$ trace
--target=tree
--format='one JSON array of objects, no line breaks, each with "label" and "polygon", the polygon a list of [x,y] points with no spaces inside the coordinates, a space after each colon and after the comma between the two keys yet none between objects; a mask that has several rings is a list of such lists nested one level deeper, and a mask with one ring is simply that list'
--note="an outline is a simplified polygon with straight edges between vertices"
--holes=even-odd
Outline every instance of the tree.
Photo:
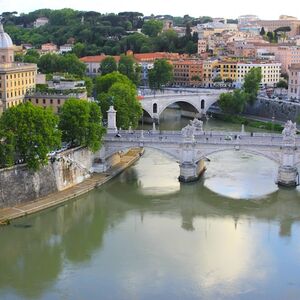
[{"label": "tree", "polygon": [[79,42],[75,44],[72,50],[74,54],[78,57],[82,57],[84,54],[85,49],[85,45],[82,43]]},{"label": "tree", "polygon": [[161,21],[153,19],[151,19],[143,24],[142,28],[142,32],[147,35],[151,37],[155,37],[161,32],[163,28],[163,24]]},{"label": "tree", "polygon": [[192,37],[191,32],[192,32],[190,23],[187,23],[186,25],[185,32],[185,36],[189,41]]},{"label": "tree", "polygon": [[281,88],[288,89],[288,83],[284,80],[281,79],[277,84],[277,86],[276,84],[277,88]]},{"label": "tree", "polygon": [[84,82],[85,80],[85,85],[87,92],[88,97],[91,97],[93,93],[93,88],[94,86],[93,81],[90,77],[84,76],[86,77],[83,77]]},{"label": "tree", "polygon": [[121,55],[120,62],[119,60],[118,70],[121,74],[125,75],[133,82],[137,85],[139,84],[140,78],[141,69],[138,64],[137,65],[133,58],[133,57],[129,55]]},{"label": "tree", "polygon": [[222,82],[222,77],[219,75],[217,75],[213,80],[213,82]]},{"label": "tree", "polygon": [[101,94],[102,93],[108,93],[108,91],[113,84],[117,82],[121,82],[129,85],[133,85],[131,81],[130,81],[128,77],[118,72],[113,72],[103,76],[97,76],[95,82],[95,90],[97,95]]},{"label": "tree", "polygon": [[244,92],[248,95],[248,100],[250,104],[252,104],[256,101],[260,83],[262,79],[261,68],[257,67],[258,68],[253,68],[245,75],[244,80],[243,88]]},{"label": "tree", "polygon": [[0,168],[12,166],[14,163],[14,136],[12,132],[10,131],[8,132],[0,128]]},{"label": "tree", "polygon": [[197,46],[194,42],[190,40],[191,41],[188,41],[185,48],[185,52],[189,54],[192,54],[197,53]]},{"label": "tree", "polygon": [[102,61],[100,67],[102,76],[103,75],[105,75],[111,73],[115,71],[117,71],[117,65],[115,60],[114,57],[108,56]]},{"label": "tree", "polygon": [[126,129],[128,129],[130,125],[134,128],[138,126],[138,121],[142,115],[142,108],[140,103],[137,98],[137,92],[136,87],[128,78],[128,77],[118,72],[115,72],[96,78],[96,90],[98,94],[97,98],[103,114],[106,116],[106,113],[110,105],[114,105],[114,107],[117,111],[117,126]]},{"label": "tree", "polygon": [[66,142],[70,142],[74,146],[86,146],[94,152],[100,149],[102,137],[105,131],[102,125],[102,117],[101,112],[99,106],[95,103],[84,100],[74,99],[71,98],[67,101],[63,105],[61,110],[59,127],[62,132],[62,139]]},{"label": "tree", "polygon": [[150,70],[149,71],[149,84],[150,88],[156,90],[161,89],[163,85],[165,85],[171,81],[173,77],[173,66],[165,59],[157,59],[154,63],[154,67]]},{"label": "tree", "polygon": [[86,69],[86,68],[85,64],[81,62],[75,54],[71,53],[65,54],[67,55],[63,55],[51,54],[49,53],[44,55],[39,59],[38,66],[41,71],[42,72],[47,74],[61,72],[74,74],[80,76],[78,77],[83,77],[85,73]]},{"label": "tree", "polygon": [[263,36],[266,34],[264,27],[262,27],[260,31],[260,35]]},{"label": "tree", "polygon": [[243,110],[248,98],[247,94],[243,91],[239,89],[235,89],[233,93],[222,93],[219,98],[218,104],[221,109],[224,113],[241,113]]},{"label": "tree", "polygon": [[16,106],[9,109],[4,112],[1,118],[0,125],[2,132],[6,132],[6,138],[8,142],[6,146],[10,149],[5,150],[11,154],[11,148],[13,144],[15,156],[24,160],[29,169],[36,170],[42,165],[45,165],[48,161],[47,154],[54,149],[60,146],[61,140],[61,132],[57,129],[58,121],[58,117],[54,115],[50,109],[44,109],[40,107],[34,106],[29,102]]},{"label": "tree", "polygon": [[109,99],[113,99],[114,106],[117,111],[117,126],[124,129],[128,129],[130,126],[135,129],[138,125],[138,122],[142,115],[142,108],[140,103],[137,99],[136,89],[129,85],[122,83],[117,83],[113,84],[109,90],[107,95]]}]

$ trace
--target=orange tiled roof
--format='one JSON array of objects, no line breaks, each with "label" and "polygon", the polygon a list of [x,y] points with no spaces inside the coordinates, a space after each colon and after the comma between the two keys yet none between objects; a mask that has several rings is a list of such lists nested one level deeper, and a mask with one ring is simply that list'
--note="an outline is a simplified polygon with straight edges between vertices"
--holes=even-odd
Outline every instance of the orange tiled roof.
[{"label": "orange tiled roof", "polygon": [[[109,56],[106,55],[99,55],[95,56],[88,56],[80,58],[80,62],[81,61],[85,63],[100,63],[107,57]],[[117,63],[120,59],[120,56],[113,56],[113,57]]]}]

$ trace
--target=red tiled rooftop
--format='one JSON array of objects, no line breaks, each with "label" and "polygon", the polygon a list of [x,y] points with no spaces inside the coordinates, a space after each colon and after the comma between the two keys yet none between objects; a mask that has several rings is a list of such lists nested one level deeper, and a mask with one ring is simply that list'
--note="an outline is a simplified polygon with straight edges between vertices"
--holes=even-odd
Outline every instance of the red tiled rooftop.
[{"label": "red tiled rooftop", "polygon": [[[98,55],[96,56],[88,56],[80,58],[80,62],[81,61],[85,63],[99,63],[103,61],[106,57],[109,57],[105,55]],[[120,59],[120,56],[113,56],[113,57],[117,63]]]}]

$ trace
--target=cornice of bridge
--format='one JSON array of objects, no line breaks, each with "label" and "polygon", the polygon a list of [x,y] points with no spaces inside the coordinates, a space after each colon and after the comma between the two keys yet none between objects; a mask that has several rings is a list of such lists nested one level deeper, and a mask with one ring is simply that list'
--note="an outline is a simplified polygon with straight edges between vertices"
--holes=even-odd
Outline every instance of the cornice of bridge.
[{"label": "cornice of bridge", "polygon": [[168,94],[158,95],[152,96],[154,95],[148,96],[144,96],[144,98],[139,101],[150,101],[162,99],[179,98],[185,98],[187,97],[192,98],[196,98],[208,96],[219,96],[223,91],[222,92],[214,93],[208,93],[210,92],[202,93],[190,93],[172,94]]}]

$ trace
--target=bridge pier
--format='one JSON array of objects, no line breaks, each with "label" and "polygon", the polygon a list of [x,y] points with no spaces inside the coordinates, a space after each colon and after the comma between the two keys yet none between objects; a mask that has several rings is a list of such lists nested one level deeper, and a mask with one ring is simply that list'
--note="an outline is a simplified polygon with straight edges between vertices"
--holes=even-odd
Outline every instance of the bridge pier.
[{"label": "bridge pier", "polygon": [[197,181],[201,176],[205,170],[204,160],[201,160],[200,161],[196,163],[188,162],[184,162],[180,164],[180,175],[178,178],[179,181],[184,183],[193,182]]},{"label": "bridge pier", "polygon": [[288,187],[296,187],[298,184],[299,186],[299,176],[298,171],[296,167],[288,166],[280,166],[278,170],[278,176],[277,183],[279,186]]},{"label": "bridge pier", "polygon": [[296,123],[292,123],[291,121],[287,121],[285,125],[284,129],[282,133],[283,137],[281,149],[282,153],[281,158],[281,165],[279,166],[278,173],[277,183],[279,186],[292,187],[296,187],[299,183],[299,176],[297,168],[295,165],[295,159],[297,147],[296,146]]}]

